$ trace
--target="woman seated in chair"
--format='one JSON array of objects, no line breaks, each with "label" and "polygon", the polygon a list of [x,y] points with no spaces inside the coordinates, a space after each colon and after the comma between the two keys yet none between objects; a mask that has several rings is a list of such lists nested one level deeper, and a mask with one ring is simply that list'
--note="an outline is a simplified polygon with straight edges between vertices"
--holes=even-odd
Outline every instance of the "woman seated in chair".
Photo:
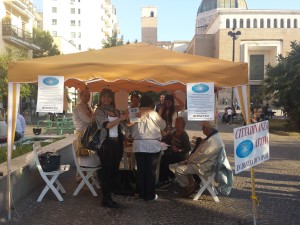
[{"label": "woman seated in chair", "polygon": [[164,154],[161,159],[160,164],[159,182],[157,186],[159,187],[163,187],[168,186],[171,182],[171,181],[175,179],[175,174],[169,169],[169,165],[171,164],[178,163],[187,159],[188,154],[191,149],[191,146],[189,141],[189,137],[185,130],[184,131],[186,123],[186,122],[183,117],[177,117],[175,121],[175,131],[174,131],[166,137],[165,142],[165,143],[169,145],[168,150],[164,151]]},{"label": "woman seated in chair", "polygon": [[193,178],[192,174],[200,174],[206,177],[207,176],[211,175],[215,163],[221,150],[224,148],[224,144],[218,132],[215,128],[215,125],[213,121],[205,121],[201,123],[202,125],[203,134],[206,135],[206,138],[202,140],[200,145],[196,149],[188,158],[187,160],[180,162],[178,167],[176,168],[175,172],[177,180],[181,187],[185,189],[184,196],[188,196],[194,193],[197,186]]}]

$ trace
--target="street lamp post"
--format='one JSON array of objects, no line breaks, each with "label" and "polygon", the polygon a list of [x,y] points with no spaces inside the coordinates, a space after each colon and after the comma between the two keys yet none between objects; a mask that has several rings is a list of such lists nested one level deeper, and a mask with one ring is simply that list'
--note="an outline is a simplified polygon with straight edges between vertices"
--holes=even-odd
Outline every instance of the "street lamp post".
[{"label": "street lamp post", "polygon": [[[256,210],[257,204],[259,201],[259,200],[256,196],[255,191],[254,174],[254,170],[252,166],[251,170],[251,174],[252,192],[252,196],[251,196],[253,204],[253,219],[254,225],[256,225]],[[228,34],[231,38],[232,37],[233,42],[232,57],[232,62],[236,61],[235,60],[235,41],[241,34],[240,30],[235,32],[235,27],[231,30],[233,31],[229,31]],[[232,104],[233,102],[233,87],[232,89]]]},{"label": "street lamp post", "polygon": [[[232,62],[236,61],[235,60],[235,42],[237,39],[241,34],[241,32],[240,31],[236,31],[235,33],[235,27],[231,29],[233,30],[231,31],[229,31],[228,34],[232,39],[233,40],[232,55]],[[234,89],[232,87],[231,99],[231,103],[233,108],[233,103]]]}]

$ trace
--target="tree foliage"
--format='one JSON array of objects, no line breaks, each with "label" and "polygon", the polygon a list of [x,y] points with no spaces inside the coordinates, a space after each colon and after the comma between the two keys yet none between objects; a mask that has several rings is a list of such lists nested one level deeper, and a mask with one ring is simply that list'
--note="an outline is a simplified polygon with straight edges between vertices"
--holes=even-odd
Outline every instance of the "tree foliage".
[{"label": "tree foliage", "polygon": [[[26,51],[22,50],[10,45],[6,45],[6,46],[0,55],[0,97],[7,96],[7,82],[8,66],[10,62],[19,61],[29,59],[29,58]],[[28,92],[27,86],[21,85],[21,95],[27,96],[26,95]]]},{"label": "tree foliage", "polygon": [[118,34],[116,32],[111,36],[106,35],[106,39],[102,41],[103,48],[108,48],[116,46],[120,46],[123,45],[123,36],[120,37],[122,38],[118,38]]},{"label": "tree foliage", "polygon": [[300,45],[295,41],[291,43],[291,52],[288,53],[286,57],[279,55],[277,59],[279,63],[275,66],[267,65],[266,70],[267,78],[265,79],[266,89],[266,94],[273,94],[274,104],[279,107],[283,107],[287,114],[289,120],[291,124],[296,130],[300,131]]},{"label": "tree foliage", "polygon": [[43,31],[39,29],[34,29],[33,32],[34,36],[33,40],[36,45],[40,47],[40,50],[34,50],[33,53],[33,58],[38,58],[50,56],[59,55],[60,53],[57,46],[53,43],[53,39],[49,32],[47,31]]},{"label": "tree foliage", "polygon": [[[7,45],[4,49],[0,54],[0,97],[4,97],[7,96],[7,82],[8,66],[10,62],[25,60],[29,59],[28,52],[27,50],[18,48],[11,45]],[[53,44],[53,39],[49,33],[41,30],[34,29],[34,43],[42,49],[39,51],[33,51],[33,58],[45,57],[48,56],[59,55],[60,53],[55,44]],[[20,96],[25,97],[29,97],[33,96],[35,99],[37,94],[36,85],[30,84],[21,84]]]}]

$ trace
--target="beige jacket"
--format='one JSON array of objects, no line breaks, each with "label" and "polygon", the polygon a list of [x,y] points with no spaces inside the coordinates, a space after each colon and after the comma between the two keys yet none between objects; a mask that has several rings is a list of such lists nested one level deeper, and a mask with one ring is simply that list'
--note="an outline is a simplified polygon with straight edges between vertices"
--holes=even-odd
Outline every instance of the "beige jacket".
[{"label": "beige jacket", "polygon": [[189,156],[188,163],[189,164],[196,164],[199,170],[200,174],[204,175],[208,175],[212,173],[214,168],[213,167],[215,163],[216,162],[220,152],[224,146],[224,145],[218,133],[216,133],[199,145],[195,152]]}]

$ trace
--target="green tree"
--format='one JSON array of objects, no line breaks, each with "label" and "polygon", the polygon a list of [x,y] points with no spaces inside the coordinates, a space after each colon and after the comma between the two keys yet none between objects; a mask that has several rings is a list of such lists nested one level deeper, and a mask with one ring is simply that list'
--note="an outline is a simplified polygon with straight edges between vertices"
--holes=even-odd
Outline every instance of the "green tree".
[{"label": "green tree", "polygon": [[102,41],[103,48],[108,48],[116,46],[120,46],[123,45],[123,36],[120,37],[122,38],[118,38],[118,34],[116,33],[115,33],[111,36],[106,35],[106,39]]},{"label": "green tree", "polygon": [[[0,95],[3,99],[3,97],[7,96],[7,84],[8,64],[11,62],[24,60],[29,59],[29,58],[26,51],[15,47],[10,45],[7,45],[1,53],[0,56]],[[29,94],[30,90],[29,90],[27,85],[21,85],[21,95],[26,96]]]},{"label": "green tree", "polygon": [[33,58],[38,58],[50,56],[59,55],[60,53],[56,44],[53,43],[53,39],[49,32],[47,31],[43,31],[39,29],[34,29],[33,32],[33,41],[36,45],[40,47],[40,50],[34,50],[33,53]]},{"label": "green tree", "polygon": [[267,65],[266,70],[267,77],[265,80],[266,94],[272,94],[274,101],[274,105],[279,107],[283,107],[287,114],[290,124],[298,131],[300,131],[300,73],[300,45],[295,41],[291,43],[291,52],[288,53],[286,57],[279,55],[277,59],[279,63],[275,66]]}]

